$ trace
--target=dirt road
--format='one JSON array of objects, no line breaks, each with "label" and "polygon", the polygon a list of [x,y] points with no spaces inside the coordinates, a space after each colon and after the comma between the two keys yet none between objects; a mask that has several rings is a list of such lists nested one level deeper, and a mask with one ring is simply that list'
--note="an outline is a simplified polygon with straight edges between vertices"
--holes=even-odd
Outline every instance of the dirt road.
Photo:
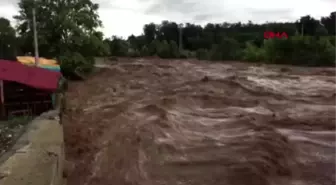
[{"label": "dirt road", "polygon": [[68,185],[335,185],[335,69],[268,66],[256,66],[240,63],[212,63],[193,61],[179,61],[135,59],[133,61],[118,61],[85,82],[73,82],[70,86],[67,95],[67,108],[63,117],[66,145]]}]

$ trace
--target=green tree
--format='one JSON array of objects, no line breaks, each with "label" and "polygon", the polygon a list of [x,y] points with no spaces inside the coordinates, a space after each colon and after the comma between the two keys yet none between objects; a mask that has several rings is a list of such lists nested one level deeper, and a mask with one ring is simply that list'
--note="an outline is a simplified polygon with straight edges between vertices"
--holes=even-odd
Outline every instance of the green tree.
[{"label": "green tree", "polygon": [[[170,21],[163,21],[159,24],[151,23],[144,25],[142,34],[137,36],[132,35],[125,39],[114,36],[104,40],[103,33],[96,31],[101,24],[97,12],[98,6],[89,0],[75,1],[54,0],[56,1],[40,0],[34,5],[32,0],[21,0],[19,4],[20,10],[19,15],[15,17],[19,22],[18,32],[20,36],[20,50],[24,52],[33,52],[33,48],[31,7],[36,7],[40,48],[41,56],[54,57],[63,54],[62,60],[72,64],[62,65],[73,71],[87,72],[92,63],[93,56],[102,56],[106,55],[139,57],[140,56],[158,56],[164,58],[179,58],[196,57],[200,59],[217,60],[237,60],[242,59],[252,61],[266,61],[272,63],[302,65],[334,65],[335,33],[335,12],[318,20],[308,15],[301,17],[297,22],[269,22],[262,24],[257,24],[250,21],[246,23],[239,22],[235,23],[224,22],[220,24],[209,23],[204,26],[188,23],[179,28],[178,23]],[[269,31],[281,33],[285,32],[289,38],[265,40],[263,35],[265,31]],[[179,49],[180,40],[182,40],[183,51]]]},{"label": "green tree", "polygon": [[327,30],[328,32],[328,34],[333,35],[335,36],[336,34],[336,30],[335,32],[336,26],[336,10],[335,12],[331,12],[329,16],[323,17],[321,18],[321,22]]},{"label": "green tree", "polygon": [[9,20],[4,18],[0,18],[0,58],[3,59],[11,60],[15,60],[15,56],[17,53],[16,49],[17,49],[18,40],[17,40],[14,28],[11,25]]},{"label": "green tree", "polygon": [[110,54],[114,56],[127,56],[128,52],[128,49],[132,49],[128,46],[128,43],[124,40],[123,39],[113,35],[111,39],[106,39],[106,42],[109,44]]},{"label": "green tree", "polygon": [[[72,71],[81,71],[76,68],[81,68],[82,63],[75,63],[75,65],[62,64],[64,62],[72,62],[72,59],[66,60],[65,61],[64,56],[71,56],[73,53],[84,62],[92,63],[92,57],[107,54],[106,46],[103,42],[101,33],[97,32],[96,29],[102,25],[98,15],[98,10],[99,6],[90,0],[73,1],[55,0],[51,1],[47,0],[41,0],[37,1],[31,0],[20,0],[19,5],[19,14],[13,17],[18,21],[18,31],[21,36],[27,40],[31,40],[33,34],[32,31],[32,8],[35,7],[36,11],[36,17],[39,45],[40,55],[47,57],[54,57],[62,59],[61,62],[61,66],[71,66],[73,67]],[[26,46],[23,48],[33,48],[32,42],[25,42]],[[84,70],[85,72],[89,72],[91,70]],[[63,58],[59,56],[63,54]],[[82,54],[82,58],[78,56]],[[91,64],[85,66],[93,66]]]},{"label": "green tree", "polygon": [[296,22],[297,29],[299,33],[303,35],[314,36],[319,26],[319,21],[315,19],[309,15],[305,15],[307,16],[302,16],[299,21]]},{"label": "green tree", "polygon": [[157,25],[153,23],[149,23],[151,24],[146,24],[143,29],[144,35],[146,40],[146,44],[149,44],[150,43],[156,38],[157,34]]}]

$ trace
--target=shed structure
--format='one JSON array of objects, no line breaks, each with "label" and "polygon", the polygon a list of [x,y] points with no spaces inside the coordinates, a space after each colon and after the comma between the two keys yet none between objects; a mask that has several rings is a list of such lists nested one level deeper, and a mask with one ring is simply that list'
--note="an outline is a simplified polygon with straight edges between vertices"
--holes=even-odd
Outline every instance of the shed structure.
[{"label": "shed structure", "polygon": [[11,116],[35,116],[41,114],[41,113],[51,109],[53,106],[52,97],[56,92],[59,86],[59,83],[62,76],[60,72],[54,71],[33,66],[24,65],[18,62],[5,60],[0,60],[0,119],[6,119]]}]

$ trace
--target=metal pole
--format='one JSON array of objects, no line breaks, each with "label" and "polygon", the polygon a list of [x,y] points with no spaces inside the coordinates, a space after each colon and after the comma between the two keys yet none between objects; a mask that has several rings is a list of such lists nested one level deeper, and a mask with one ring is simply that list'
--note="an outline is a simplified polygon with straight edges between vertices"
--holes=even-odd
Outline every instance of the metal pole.
[{"label": "metal pole", "polygon": [[4,87],[3,80],[0,80],[0,118],[4,118],[6,116],[5,113],[4,97],[4,89],[3,91]]},{"label": "metal pole", "polygon": [[181,23],[179,26],[179,48],[181,53],[183,49],[183,44],[182,41],[183,43],[182,34],[183,26]]},{"label": "metal pole", "polygon": [[37,34],[36,23],[35,7],[34,6],[32,10],[33,18],[33,25],[34,41],[35,57],[35,66],[39,65],[38,64],[39,57],[38,44]]}]

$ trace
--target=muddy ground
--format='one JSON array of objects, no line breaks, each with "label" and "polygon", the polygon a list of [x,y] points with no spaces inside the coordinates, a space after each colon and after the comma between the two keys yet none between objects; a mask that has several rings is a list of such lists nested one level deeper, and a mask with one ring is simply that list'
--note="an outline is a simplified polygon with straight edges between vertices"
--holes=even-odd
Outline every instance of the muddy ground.
[{"label": "muddy ground", "polygon": [[304,68],[300,67],[256,65],[233,62],[217,63],[182,60],[173,61],[154,59],[125,59],[125,61],[112,62],[108,69],[104,69],[85,82],[72,82],[66,95],[67,106],[62,119],[65,131],[67,166],[66,174],[69,185],[335,185],[335,68]]},{"label": "muddy ground", "polygon": [[27,124],[33,119],[29,117],[18,117],[16,118],[11,118],[8,120],[4,121],[0,121],[0,156],[1,156],[5,153],[14,145],[18,138],[22,135],[26,128]]}]

